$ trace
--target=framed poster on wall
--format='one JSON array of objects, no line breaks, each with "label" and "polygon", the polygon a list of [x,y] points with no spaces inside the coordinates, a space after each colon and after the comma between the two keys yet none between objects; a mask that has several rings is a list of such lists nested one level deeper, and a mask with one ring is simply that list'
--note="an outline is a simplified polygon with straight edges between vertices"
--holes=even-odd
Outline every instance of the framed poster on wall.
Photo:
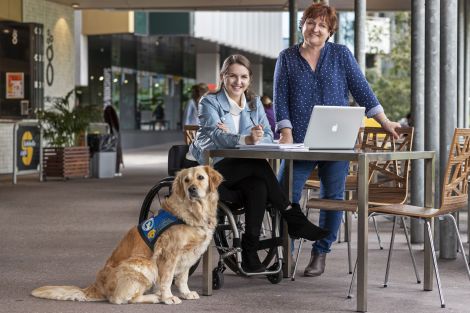
[{"label": "framed poster on wall", "polygon": [[24,73],[20,72],[7,72],[6,75],[6,99],[23,99],[24,97]]}]

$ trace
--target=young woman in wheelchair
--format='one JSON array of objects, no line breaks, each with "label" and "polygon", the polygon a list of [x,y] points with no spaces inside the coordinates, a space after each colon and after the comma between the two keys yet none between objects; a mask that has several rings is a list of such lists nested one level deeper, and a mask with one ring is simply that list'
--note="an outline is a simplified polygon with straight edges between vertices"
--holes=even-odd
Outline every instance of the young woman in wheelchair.
[{"label": "young woman in wheelchair", "polygon": [[[220,73],[220,85],[218,90],[203,97],[200,102],[199,109],[200,128],[194,141],[190,146],[187,156],[188,162],[192,161],[202,164],[204,160],[204,153],[205,149],[233,148],[238,145],[251,145],[261,142],[272,142],[273,136],[269,123],[259,98],[247,89],[252,79],[252,73],[249,60],[241,55],[231,55],[224,61]],[[245,210],[245,232],[242,237],[242,267],[247,272],[263,272],[267,269],[260,261],[257,254],[261,227],[267,203],[271,204],[275,209],[280,211],[282,216],[287,221],[290,236],[298,238],[304,238],[314,241],[325,237],[330,233],[309,222],[299,207],[293,207],[282,190],[273,171],[266,160],[254,159],[216,158],[214,168],[224,176],[224,181],[219,188],[220,199],[242,205]]]}]

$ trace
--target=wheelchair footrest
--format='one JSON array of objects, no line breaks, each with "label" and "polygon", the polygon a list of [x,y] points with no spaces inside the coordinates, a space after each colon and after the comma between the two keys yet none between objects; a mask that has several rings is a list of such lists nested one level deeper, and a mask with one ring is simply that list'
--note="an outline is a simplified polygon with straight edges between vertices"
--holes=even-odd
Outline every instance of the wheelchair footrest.
[{"label": "wheelchair footrest", "polygon": [[283,242],[281,237],[275,237],[267,239],[263,240],[260,240],[258,248],[258,250],[261,250],[268,249],[275,246],[282,246]]}]

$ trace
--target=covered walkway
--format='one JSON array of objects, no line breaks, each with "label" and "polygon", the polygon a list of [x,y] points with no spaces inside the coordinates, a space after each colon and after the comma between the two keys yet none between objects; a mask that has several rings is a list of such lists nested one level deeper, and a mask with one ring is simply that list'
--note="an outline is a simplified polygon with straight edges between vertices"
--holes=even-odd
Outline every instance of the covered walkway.
[{"label": "covered walkway", "polygon": [[[328,257],[326,273],[316,278],[303,278],[301,274],[309,258],[309,248],[304,249],[295,283],[287,279],[274,286],[264,278],[242,278],[226,270],[224,287],[209,298],[203,296],[197,301],[184,301],[182,305],[166,306],[162,304],[117,306],[106,303],[78,303],[36,299],[29,295],[32,289],[47,284],[67,285],[72,284],[83,287],[92,282],[97,271],[103,264],[125,232],[137,222],[139,209],[147,190],[166,174],[166,155],[169,144],[142,149],[125,151],[125,167],[122,177],[110,179],[73,179],[66,182],[58,181],[38,182],[35,177],[20,177],[18,185],[12,186],[9,177],[0,177],[0,262],[2,269],[0,284],[0,312],[48,312],[97,312],[244,312],[353,312],[356,308],[355,299],[346,299],[347,289],[351,276],[347,274],[347,252],[345,243],[335,244],[333,251]],[[452,261],[438,260],[447,304],[445,309],[440,308],[437,288],[430,292],[422,292],[422,286],[416,284],[403,233],[399,232],[396,240],[388,289],[382,287],[392,223],[383,218],[378,218],[385,249],[380,251],[372,226],[369,241],[369,292],[368,312],[423,312],[462,313],[469,312],[470,303],[468,282],[461,256]],[[189,281],[191,287],[199,293],[202,289],[202,276],[200,267]],[[423,245],[415,244],[415,250],[419,269],[422,275]],[[466,214],[460,214],[463,238],[466,243]],[[356,244],[357,235],[353,233],[353,254]]]}]

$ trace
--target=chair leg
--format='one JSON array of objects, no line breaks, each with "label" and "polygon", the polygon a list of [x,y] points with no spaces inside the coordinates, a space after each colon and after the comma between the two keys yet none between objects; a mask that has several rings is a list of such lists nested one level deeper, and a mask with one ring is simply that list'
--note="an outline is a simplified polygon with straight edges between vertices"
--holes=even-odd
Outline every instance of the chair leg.
[{"label": "chair leg", "polygon": [[[459,215],[459,211],[457,211],[451,214],[452,215],[453,215],[456,222],[457,228],[457,234],[458,236],[460,231],[459,228],[460,230]],[[459,252],[460,246],[457,247],[457,252]]]},{"label": "chair leg", "polygon": [[349,231],[346,231],[346,228],[345,231],[345,241],[350,241],[351,239],[351,234],[352,220],[352,216],[353,214],[351,212],[345,211],[345,222],[348,226],[349,227]]},{"label": "chair leg", "polygon": [[383,245],[382,247],[381,239],[378,229],[376,221],[375,216],[373,213],[371,216],[372,217],[373,223],[377,237],[379,246],[381,251],[382,249],[383,251]]},{"label": "chair leg", "polygon": [[343,226],[345,223],[344,214],[343,217],[341,219],[340,228],[339,226],[337,237],[337,243],[341,243],[342,241],[342,232]]},{"label": "chair leg", "polygon": [[302,244],[303,246],[304,239],[300,238],[299,241],[299,246],[297,251],[297,255],[295,260],[294,267],[292,271],[291,281],[295,281],[295,276],[297,268],[300,255],[302,248]]},{"label": "chair leg", "polygon": [[354,283],[357,270],[357,266],[358,262],[357,257],[356,260],[352,275],[350,284],[347,297],[349,299],[353,298],[352,297],[353,285]]},{"label": "chair leg", "polygon": [[406,239],[408,247],[412,262],[416,278],[418,284],[422,283],[421,282],[421,281],[416,265],[415,257],[414,256],[409,238],[409,235],[407,227],[405,221],[404,217],[402,215],[401,219],[404,229]]},{"label": "chair leg", "polygon": [[[299,246],[297,251],[297,255],[294,263],[294,267],[292,271],[291,280],[291,281],[295,281],[295,276],[297,268],[300,255],[302,249],[303,243],[305,240],[301,238],[299,240]],[[307,219],[310,211],[308,208],[306,212]]]},{"label": "chair leg", "polygon": [[395,236],[395,232],[397,221],[396,215],[395,217],[394,215],[393,220],[392,234],[391,237],[389,251],[387,261],[386,272],[383,286],[386,287],[387,287],[388,282],[389,274],[391,259],[393,248]]},{"label": "chair leg", "polygon": [[460,248],[460,250],[463,256],[467,271],[467,274],[470,280],[470,270],[469,266],[465,252],[462,241],[460,235],[457,223],[453,215],[451,214],[446,214],[449,216],[453,223],[457,236]]},{"label": "chair leg", "polygon": [[351,243],[351,239],[350,241],[351,235],[351,226],[349,222],[350,215],[349,212],[345,211],[345,235],[347,235],[348,240],[346,240],[347,244],[348,262],[349,275],[350,274],[352,274],[352,262]]},{"label": "chair leg", "polygon": [[431,227],[429,220],[426,220],[426,224],[428,236],[429,241],[430,239],[430,244],[432,253],[433,263],[435,272],[436,280],[438,288],[440,299],[441,304],[441,308],[445,308],[445,304],[443,294],[443,290],[442,292],[440,277],[438,268],[436,255],[434,245]]}]

